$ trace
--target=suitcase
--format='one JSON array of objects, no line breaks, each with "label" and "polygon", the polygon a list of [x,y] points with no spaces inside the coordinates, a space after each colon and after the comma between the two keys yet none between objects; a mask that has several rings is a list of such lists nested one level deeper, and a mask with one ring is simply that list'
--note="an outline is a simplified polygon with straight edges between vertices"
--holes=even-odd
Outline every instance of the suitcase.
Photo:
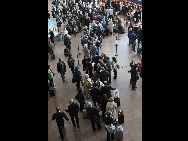
[{"label": "suitcase", "polygon": [[86,109],[83,109],[83,118],[86,119],[87,117],[87,113]]},{"label": "suitcase", "polygon": [[138,47],[137,50],[137,54],[140,54],[141,50],[142,49]]},{"label": "suitcase", "polygon": [[124,115],[122,110],[121,110],[119,111],[118,112],[118,122],[120,123],[124,123]]},{"label": "suitcase", "polygon": [[119,97],[115,97],[114,100],[114,102],[118,103],[117,104],[117,106],[120,106],[120,98]]},{"label": "suitcase", "polygon": [[56,92],[56,91],[55,87],[50,87],[49,90],[50,96],[55,96]]},{"label": "suitcase", "polygon": [[119,91],[120,90],[117,89],[113,90],[113,97],[116,98],[118,97],[119,99]]},{"label": "suitcase", "polygon": [[116,135],[116,139],[118,140],[122,140],[123,138],[123,128],[120,124],[120,126],[117,126]]},{"label": "suitcase", "polygon": [[67,56],[71,53],[70,52],[68,48],[65,48],[64,51],[64,55]]}]

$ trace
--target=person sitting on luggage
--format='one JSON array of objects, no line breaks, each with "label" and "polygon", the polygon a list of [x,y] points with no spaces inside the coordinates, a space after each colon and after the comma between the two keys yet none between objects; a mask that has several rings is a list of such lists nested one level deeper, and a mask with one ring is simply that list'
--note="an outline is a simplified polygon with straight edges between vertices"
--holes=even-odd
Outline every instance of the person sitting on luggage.
[{"label": "person sitting on luggage", "polygon": [[52,119],[52,120],[56,120],[57,125],[59,130],[60,136],[63,141],[64,138],[64,134],[63,136],[62,128],[64,128],[64,117],[69,123],[70,125],[70,121],[66,115],[63,111],[61,113],[60,108],[61,107],[57,107],[56,110],[57,112],[53,114]]},{"label": "person sitting on luggage", "polygon": [[99,114],[100,110],[95,107],[92,107],[92,106],[91,102],[88,102],[88,107],[86,108],[88,119],[91,121],[92,127],[93,130],[96,131],[95,124],[96,122],[98,129],[101,129],[100,119],[100,115]]},{"label": "person sitting on luggage", "polygon": [[[112,113],[109,109],[107,112],[107,115],[105,119],[105,125],[106,123],[105,127],[107,131],[107,141],[110,141],[110,134],[111,136],[112,141],[114,138],[114,133],[115,129],[114,123],[115,125],[114,120],[112,114]],[[110,127],[114,126],[113,128]]]}]

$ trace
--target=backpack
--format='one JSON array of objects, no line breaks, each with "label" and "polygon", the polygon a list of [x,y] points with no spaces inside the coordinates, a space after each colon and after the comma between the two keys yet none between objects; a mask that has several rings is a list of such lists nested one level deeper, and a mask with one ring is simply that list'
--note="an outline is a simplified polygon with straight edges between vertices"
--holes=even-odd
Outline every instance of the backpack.
[{"label": "backpack", "polygon": [[116,64],[116,66],[119,70],[120,68],[119,64]]}]

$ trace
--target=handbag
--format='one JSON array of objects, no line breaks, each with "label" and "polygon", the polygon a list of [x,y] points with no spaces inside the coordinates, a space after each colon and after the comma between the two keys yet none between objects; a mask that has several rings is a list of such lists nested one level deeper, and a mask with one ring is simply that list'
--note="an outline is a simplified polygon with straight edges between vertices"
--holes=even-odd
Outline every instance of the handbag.
[{"label": "handbag", "polygon": [[115,130],[115,125],[111,124],[109,128],[107,128],[107,129],[109,133],[113,133]]}]

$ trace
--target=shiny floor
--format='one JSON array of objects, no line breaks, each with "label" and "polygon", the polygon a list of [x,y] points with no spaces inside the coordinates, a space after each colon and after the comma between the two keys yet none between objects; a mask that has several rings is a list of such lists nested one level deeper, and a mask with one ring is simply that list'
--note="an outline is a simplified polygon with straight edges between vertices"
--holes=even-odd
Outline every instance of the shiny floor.
[{"label": "shiny floor", "polygon": [[[130,73],[127,71],[131,69],[129,65],[132,57],[135,61],[137,63],[141,61],[140,55],[132,51],[131,46],[128,45],[128,40],[127,33],[123,34],[120,34],[119,37],[120,40],[117,41],[118,46],[117,53],[118,53],[117,60],[121,68],[118,71],[117,78],[116,80],[112,79],[111,86],[119,89],[121,102],[117,110],[123,110],[124,116],[124,123],[120,125],[122,125],[124,130],[123,133],[123,141],[142,141],[142,77],[137,82],[137,86],[136,90],[131,90],[130,79]],[[56,87],[56,95],[48,98],[48,141],[59,141],[61,140],[56,122],[52,120],[52,116],[55,111],[55,109],[58,105],[66,114],[70,120],[69,114],[65,112],[65,108],[67,108],[69,104],[69,99],[74,98],[77,93],[76,84],[71,82],[72,78],[72,73],[67,63],[67,57],[64,56],[64,50],[65,46],[63,41],[55,41],[55,53],[56,57],[53,61],[49,56],[48,63],[52,69],[55,74],[54,78],[54,82]],[[96,130],[95,133],[92,129],[90,121],[87,119],[83,119],[83,115],[79,112],[80,129],[79,130],[65,120],[65,128],[63,131],[65,137],[64,141],[106,141],[107,135],[104,122],[101,119],[101,123],[102,127],[101,130]],[[116,45],[116,36],[106,36],[103,40],[101,51],[99,52],[104,53],[111,58],[116,55],[115,43]],[[72,34],[72,44],[71,53],[77,64],[79,58],[80,63],[84,56],[83,55],[82,47],[80,42],[80,38],[83,32],[79,32],[76,37]],[[59,58],[62,58],[65,63],[66,63],[67,69],[65,76],[65,81],[64,85],[60,75],[57,71],[57,63]],[[52,5],[50,0],[48,0],[48,10],[51,10]],[[81,54],[77,60],[78,49],[77,49],[79,43],[79,45]],[[81,67],[83,67],[81,64],[80,69],[83,77],[84,73]],[[63,29],[64,25],[63,23],[60,31]],[[126,18],[121,15],[120,16],[122,18]],[[87,101],[92,101],[91,98]],[[100,116],[102,113],[100,111]],[[113,78],[113,71],[112,76]]]}]

